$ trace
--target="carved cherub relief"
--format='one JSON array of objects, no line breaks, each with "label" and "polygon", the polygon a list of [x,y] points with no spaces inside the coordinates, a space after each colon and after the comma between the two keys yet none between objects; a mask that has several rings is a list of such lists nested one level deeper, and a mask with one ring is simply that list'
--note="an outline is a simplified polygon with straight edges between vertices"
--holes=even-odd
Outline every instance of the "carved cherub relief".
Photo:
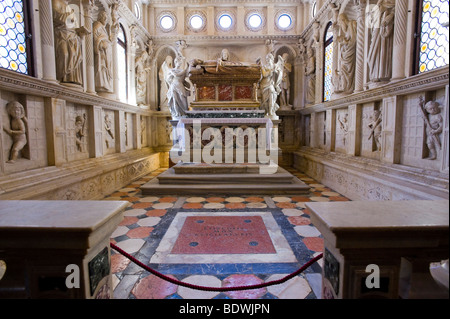
[{"label": "carved cherub relief", "polygon": [[368,125],[368,126],[371,131],[371,132],[368,139],[372,139],[372,150],[373,152],[377,151],[381,151],[381,140],[382,124],[381,126],[382,119],[382,115],[381,111],[376,109],[373,113],[371,117],[371,121]]},{"label": "carved cherub relief", "polygon": [[343,135],[343,144],[345,147],[347,138],[349,125],[348,118],[348,113],[345,113],[343,116],[339,115],[337,121],[338,119],[340,130],[342,131]]},{"label": "carved cherub relief", "polygon": [[83,115],[77,115],[75,119],[75,127],[76,145],[77,149],[79,152],[83,152],[83,139],[85,136],[86,115],[84,112]]},{"label": "carved cherub relief", "polygon": [[3,130],[11,137],[13,142],[10,153],[9,159],[6,163],[14,163],[18,158],[20,153],[28,142],[26,132],[27,134],[28,121],[25,115],[25,110],[22,104],[16,101],[12,101],[6,105],[6,110],[10,117],[10,128],[4,127]]},{"label": "carved cherub relief", "polygon": [[114,135],[112,129],[113,131],[112,123],[110,118],[108,114],[106,114],[104,118],[104,127],[106,131],[107,135],[105,138],[105,142],[108,149],[110,147],[109,142],[109,138],[113,140],[114,140]]},{"label": "carved cherub relief", "polygon": [[422,117],[424,121],[425,127],[425,131],[426,143],[429,153],[427,159],[431,160],[435,160],[437,157],[438,150],[441,150],[441,146],[440,135],[443,131],[443,119],[440,108],[440,104],[434,101],[430,101],[425,104],[424,103],[423,97],[420,97],[419,107],[421,112]]}]

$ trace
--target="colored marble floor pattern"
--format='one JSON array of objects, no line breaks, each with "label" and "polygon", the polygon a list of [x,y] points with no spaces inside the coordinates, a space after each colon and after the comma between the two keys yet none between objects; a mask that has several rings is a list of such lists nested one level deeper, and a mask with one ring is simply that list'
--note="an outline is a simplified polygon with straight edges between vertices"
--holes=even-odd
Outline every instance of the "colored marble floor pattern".
[{"label": "colored marble floor pattern", "polygon": [[[311,187],[309,194],[296,196],[196,196],[188,197],[166,196],[145,196],[141,194],[139,187],[164,171],[164,169],[157,170],[105,198],[105,200],[124,200],[130,203],[124,214],[124,219],[111,236],[112,242],[149,266],[168,276],[187,283],[211,287],[227,287],[258,284],[280,279],[299,268],[307,261],[323,251],[323,238],[311,222],[304,202],[337,201],[348,201],[345,197],[294,169],[288,168],[289,171]],[[254,290],[223,292],[208,292],[190,289],[164,281],[139,267],[112,249],[111,258],[115,299],[120,299],[314,299],[320,296],[320,288],[322,260],[315,264],[302,274],[282,284]],[[214,222],[214,216],[221,218],[231,226],[237,222],[225,216],[241,217],[243,221],[262,222],[255,216],[272,217],[276,226],[269,230],[272,240],[284,240],[288,244],[275,246],[281,250],[287,250],[278,262],[278,255],[268,261],[239,258],[241,252],[250,256],[272,256],[263,254],[271,251],[273,247],[267,240],[267,234],[262,233],[249,243],[257,246],[261,240],[261,251],[233,251],[233,247],[226,248],[217,258],[223,262],[208,263],[208,259],[202,259],[202,253],[193,255],[185,254],[189,249],[182,248],[182,244],[198,243],[186,238],[180,238],[179,254],[175,262],[155,263],[151,260],[158,260],[158,252],[165,249],[165,236],[176,238],[181,231],[173,228],[176,219],[183,215],[186,220],[194,223],[196,216],[206,215],[202,220]],[[186,227],[196,228],[195,223]]]}]

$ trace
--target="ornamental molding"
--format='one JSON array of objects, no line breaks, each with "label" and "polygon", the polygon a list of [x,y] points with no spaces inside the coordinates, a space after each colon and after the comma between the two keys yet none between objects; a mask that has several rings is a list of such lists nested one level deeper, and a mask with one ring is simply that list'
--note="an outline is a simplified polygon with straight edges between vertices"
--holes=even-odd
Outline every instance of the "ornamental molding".
[{"label": "ornamental molding", "polygon": [[350,105],[367,103],[393,96],[404,95],[438,89],[444,87],[449,84],[449,66],[446,66],[437,70],[431,71],[417,75],[412,76],[406,79],[390,82],[382,86],[364,91],[351,94],[347,96],[326,102],[320,103],[300,110],[301,114],[305,115],[324,111],[328,109],[336,109],[346,107]]},{"label": "ornamental molding", "polygon": [[267,40],[273,40],[282,41],[286,43],[298,43],[299,37],[298,35],[266,35],[251,34],[247,35],[163,35],[153,36],[152,38],[154,42],[160,45],[167,44],[171,44],[179,40],[185,40],[189,45],[193,45],[197,43],[207,43],[213,46],[217,41],[217,44],[223,44],[223,41],[238,42],[242,42],[243,45],[247,45],[251,42],[258,43],[263,43]]},{"label": "ornamental molding", "polygon": [[99,106],[106,109],[115,110],[150,116],[153,113],[149,110],[103,97],[86,93],[60,84],[46,81],[36,78],[19,74],[13,71],[0,68],[0,80],[1,90],[7,90],[19,94],[23,94],[37,96],[45,98],[52,98],[65,100],[80,105],[86,105]]}]

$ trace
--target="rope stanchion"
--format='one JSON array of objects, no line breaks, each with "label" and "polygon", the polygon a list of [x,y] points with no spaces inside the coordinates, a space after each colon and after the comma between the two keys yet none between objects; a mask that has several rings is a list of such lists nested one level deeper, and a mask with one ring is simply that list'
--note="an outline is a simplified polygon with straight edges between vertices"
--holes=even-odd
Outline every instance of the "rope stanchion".
[{"label": "rope stanchion", "polygon": [[110,243],[111,248],[112,248],[136,264],[159,278],[174,284],[177,285],[196,290],[205,291],[217,292],[238,291],[247,290],[258,289],[270,286],[275,285],[281,284],[297,276],[323,257],[323,252],[309,261],[296,271],[280,279],[264,283],[253,285],[246,286],[226,287],[208,287],[190,284],[175,279],[167,276],[149,267],[138,260],[114,244]]}]

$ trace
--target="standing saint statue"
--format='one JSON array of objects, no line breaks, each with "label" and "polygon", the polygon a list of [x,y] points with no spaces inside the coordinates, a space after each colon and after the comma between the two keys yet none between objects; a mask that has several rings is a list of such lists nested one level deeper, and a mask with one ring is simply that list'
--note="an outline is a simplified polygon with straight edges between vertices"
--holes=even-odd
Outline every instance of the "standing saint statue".
[{"label": "standing saint statue", "polygon": [[6,163],[14,163],[18,158],[20,153],[24,148],[28,142],[27,135],[27,131],[28,121],[25,115],[25,110],[22,104],[16,101],[12,101],[6,105],[7,112],[11,119],[10,124],[10,129],[3,127],[3,129],[7,134],[11,136],[13,142],[10,153],[9,159]]},{"label": "standing saint statue", "polygon": [[106,29],[107,19],[107,13],[103,11],[99,13],[98,20],[93,25],[94,42],[95,72],[95,78],[96,90],[100,92],[113,92],[113,77],[112,60],[113,56],[112,47],[112,34]]},{"label": "standing saint statue", "polygon": [[143,52],[137,57],[135,62],[136,66],[136,101],[138,105],[146,105],[147,87],[147,74],[150,69],[149,62],[149,55],[147,50],[143,50]]},{"label": "standing saint statue", "polygon": [[289,103],[290,99],[290,81],[289,76],[292,71],[292,66],[291,64],[287,62],[289,58],[289,54],[285,52],[282,56],[284,61],[284,65],[282,79],[281,85],[280,100],[280,106],[283,107],[289,107],[293,106]]},{"label": "standing saint statue", "polygon": [[355,74],[356,50],[356,42],[357,24],[355,20],[350,20],[345,13],[339,14],[337,24],[339,31],[337,38],[337,42],[339,46],[339,55],[338,64],[335,71],[335,75],[333,78],[334,92],[339,93],[341,92],[346,93],[352,93],[354,88]]},{"label": "standing saint statue", "polygon": [[160,110],[164,111],[168,110],[168,96],[167,94],[169,87],[168,79],[169,71],[174,68],[173,63],[173,57],[169,55],[168,55],[165,60],[162,64],[159,71],[160,89]]},{"label": "standing saint statue", "polygon": [[373,7],[370,14],[371,30],[371,41],[368,53],[369,80],[373,82],[387,81],[391,78],[392,72],[393,35],[395,11],[395,0],[378,0],[377,5]]},{"label": "standing saint statue", "polygon": [[307,48],[307,59],[306,63],[305,74],[307,78],[306,91],[306,102],[307,104],[311,104],[315,102],[315,98],[316,78],[316,66],[315,53],[314,49],[309,46]]},{"label": "standing saint statue", "polygon": [[282,78],[284,61],[280,55],[276,64],[275,64],[273,55],[270,52],[266,57],[266,64],[261,67],[261,77],[260,84],[262,96],[261,104],[261,108],[265,111],[265,116],[274,119],[279,119],[275,112],[279,109],[279,105],[277,103],[277,98],[282,89],[280,87]]},{"label": "standing saint statue", "polygon": [[173,119],[178,119],[185,115],[188,108],[188,101],[187,99],[190,94],[190,84],[186,80],[188,73],[188,67],[183,69],[182,66],[183,62],[182,58],[178,57],[175,60],[174,68],[170,69],[168,75],[168,80],[169,86],[167,94],[168,102],[169,109],[171,113]]},{"label": "standing saint statue", "polygon": [[82,85],[82,46],[81,38],[80,37],[86,34],[84,28],[76,28],[76,18],[74,10],[71,8],[65,0],[53,0],[52,3],[55,40],[56,65],[57,79],[62,83],[70,83]]}]

